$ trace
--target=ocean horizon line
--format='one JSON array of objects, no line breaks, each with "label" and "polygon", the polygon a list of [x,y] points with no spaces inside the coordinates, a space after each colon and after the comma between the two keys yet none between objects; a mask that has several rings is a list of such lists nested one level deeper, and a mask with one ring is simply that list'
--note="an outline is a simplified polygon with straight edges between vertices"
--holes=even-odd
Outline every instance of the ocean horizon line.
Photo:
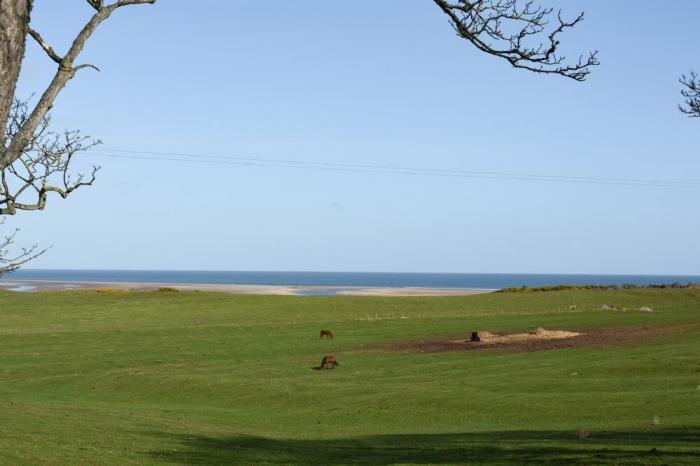
[{"label": "ocean horizon line", "polygon": [[281,274],[291,273],[300,274],[336,274],[399,275],[453,275],[532,276],[550,276],[589,277],[593,276],[604,277],[691,277],[700,278],[700,273],[649,273],[597,272],[474,272],[395,271],[317,270],[259,270],[237,269],[196,269],[126,268],[23,268],[18,270],[6,273],[6,275],[27,273],[70,272],[103,272],[168,273],[249,273],[256,274],[260,273]]}]

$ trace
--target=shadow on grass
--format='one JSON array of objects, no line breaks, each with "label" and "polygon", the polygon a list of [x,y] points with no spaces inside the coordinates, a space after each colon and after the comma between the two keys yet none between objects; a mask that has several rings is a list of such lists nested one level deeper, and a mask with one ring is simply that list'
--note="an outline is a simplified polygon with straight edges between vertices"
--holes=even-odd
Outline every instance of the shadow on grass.
[{"label": "shadow on grass", "polygon": [[147,452],[153,458],[183,464],[296,464],[329,465],[351,464],[362,465],[386,465],[398,463],[425,464],[613,464],[700,464],[700,428],[686,428],[627,433],[619,432],[591,432],[589,439],[584,441],[578,440],[578,432],[546,431],[523,431],[453,434],[397,435],[369,436],[344,439],[303,440],[299,439],[278,439],[250,436],[239,436],[224,438],[202,437],[156,433],[152,434],[178,442],[176,450]]}]

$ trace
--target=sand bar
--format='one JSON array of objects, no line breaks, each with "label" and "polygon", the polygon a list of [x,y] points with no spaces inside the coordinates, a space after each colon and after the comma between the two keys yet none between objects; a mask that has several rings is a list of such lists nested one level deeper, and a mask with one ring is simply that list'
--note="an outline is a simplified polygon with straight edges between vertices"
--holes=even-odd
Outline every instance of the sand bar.
[{"label": "sand bar", "polygon": [[85,290],[107,288],[120,290],[141,291],[155,290],[162,287],[173,288],[183,291],[200,291],[223,292],[237,294],[291,295],[316,295],[377,296],[458,296],[487,293],[494,290],[486,289],[441,288],[391,287],[328,286],[297,286],[275,285],[225,284],[197,284],[163,283],[109,282],[39,280],[0,280],[0,289],[11,291],[33,291],[31,292],[70,290]]}]

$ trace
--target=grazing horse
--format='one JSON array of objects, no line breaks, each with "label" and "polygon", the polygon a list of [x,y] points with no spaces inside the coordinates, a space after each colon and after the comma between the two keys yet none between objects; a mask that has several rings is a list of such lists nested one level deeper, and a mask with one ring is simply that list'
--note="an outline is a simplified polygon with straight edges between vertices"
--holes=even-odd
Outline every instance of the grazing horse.
[{"label": "grazing horse", "polygon": [[334,355],[327,355],[323,357],[323,358],[320,365],[320,370],[332,368],[334,368],[339,365]]},{"label": "grazing horse", "polygon": [[320,331],[320,338],[326,337],[328,339],[333,339],[334,336],[332,331],[327,329],[324,329]]}]

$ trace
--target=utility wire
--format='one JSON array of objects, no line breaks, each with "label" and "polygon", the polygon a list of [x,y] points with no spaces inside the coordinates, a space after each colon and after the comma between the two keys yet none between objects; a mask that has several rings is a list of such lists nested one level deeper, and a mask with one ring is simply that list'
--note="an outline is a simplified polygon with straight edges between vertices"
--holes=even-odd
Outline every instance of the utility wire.
[{"label": "utility wire", "polygon": [[653,179],[585,177],[576,176],[529,174],[506,172],[480,171],[376,165],[306,161],[302,160],[276,159],[230,156],[221,156],[187,153],[144,151],[120,149],[104,149],[95,148],[88,150],[94,155],[122,159],[134,159],[156,161],[171,161],[189,163],[303,169],[333,171],[409,175],[491,179],[589,184],[636,186],[700,188],[700,182]]}]

